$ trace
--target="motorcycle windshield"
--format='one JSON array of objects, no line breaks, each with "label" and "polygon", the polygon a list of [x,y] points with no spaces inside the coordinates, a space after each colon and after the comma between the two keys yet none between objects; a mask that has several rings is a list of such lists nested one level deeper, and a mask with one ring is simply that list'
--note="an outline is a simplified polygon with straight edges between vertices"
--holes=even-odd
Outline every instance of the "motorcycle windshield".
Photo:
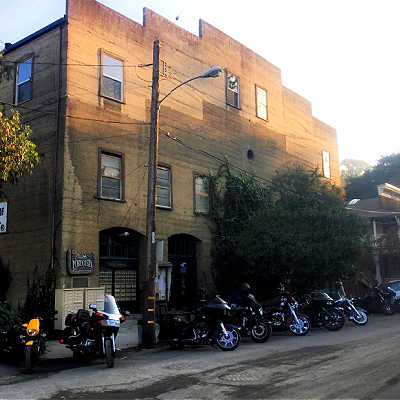
[{"label": "motorcycle windshield", "polygon": [[110,318],[119,319],[121,316],[118,306],[114,297],[114,296],[107,294],[105,294],[104,299],[104,313],[106,313]]},{"label": "motorcycle windshield", "polygon": [[332,299],[327,293],[318,291],[319,292],[313,292],[312,295],[312,299],[315,300],[320,301],[324,300],[328,300],[332,301]]}]

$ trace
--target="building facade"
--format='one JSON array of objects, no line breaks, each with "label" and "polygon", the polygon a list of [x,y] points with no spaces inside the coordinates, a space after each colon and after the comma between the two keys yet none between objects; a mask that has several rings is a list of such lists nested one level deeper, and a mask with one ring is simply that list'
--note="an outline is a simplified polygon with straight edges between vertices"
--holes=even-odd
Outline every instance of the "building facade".
[{"label": "building facade", "polygon": [[160,263],[164,278],[160,294],[164,297],[166,285],[172,297],[191,296],[199,287],[212,286],[212,227],[208,214],[207,174],[215,172],[225,159],[235,168],[247,171],[267,180],[281,167],[295,163],[320,170],[327,179],[340,187],[340,178],[336,131],[313,116],[310,102],[282,85],[280,69],[206,22],[201,20],[197,37],[148,9],[144,9],[143,24],[137,23],[93,0],[68,0],[65,17],[16,43],[6,45],[5,59],[16,63],[16,80],[4,81],[0,87],[0,102],[18,109],[31,126],[41,159],[40,165],[31,176],[24,177],[17,186],[4,186],[7,197],[7,230],[0,237],[0,256],[11,269],[13,277],[8,296],[15,304],[22,299],[26,290],[26,279],[36,266],[57,268],[57,288],[90,287],[103,286],[129,309],[137,308],[145,263],[147,182],[153,46],[154,39],[160,41],[160,98],[188,78],[199,75],[213,65],[222,67],[223,73],[219,78],[199,79],[181,87],[162,103],[159,114],[159,156],[157,174],[157,197],[156,226]]}]

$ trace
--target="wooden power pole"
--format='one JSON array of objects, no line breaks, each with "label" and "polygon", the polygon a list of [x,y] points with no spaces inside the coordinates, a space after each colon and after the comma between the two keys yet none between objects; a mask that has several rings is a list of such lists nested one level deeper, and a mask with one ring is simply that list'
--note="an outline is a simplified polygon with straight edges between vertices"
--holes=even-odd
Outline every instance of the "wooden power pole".
[{"label": "wooden power pole", "polygon": [[155,310],[155,285],[156,263],[156,236],[155,215],[156,193],[157,166],[158,162],[158,122],[159,100],[159,41],[155,40],[153,44],[153,63],[152,86],[151,115],[150,135],[149,146],[148,175],[147,208],[146,219],[146,235],[147,239],[146,254],[146,273],[143,291],[144,295],[143,307],[143,320],[142,343],[146,347],[152,347],[156,343],[155,328],[156,317]]}]

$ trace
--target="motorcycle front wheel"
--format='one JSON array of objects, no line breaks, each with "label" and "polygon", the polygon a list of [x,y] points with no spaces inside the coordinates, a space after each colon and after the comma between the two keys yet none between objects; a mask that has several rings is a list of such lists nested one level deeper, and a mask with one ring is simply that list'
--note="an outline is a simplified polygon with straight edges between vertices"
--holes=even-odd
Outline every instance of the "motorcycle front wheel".
[{"label": "motorcycle front wheel", "polygon": [[351,320],[357,325],[361,325],[359,326],[365,325],[368,321],[368,316],[365,311],[357,310],[358,312],[358,316],[356,313],[352,312],[351,316]]},{"label": "motorcycle front wheel", "polygon": [[272,330],[270,324],[260,323],[256,324],[258,325],[254,325],[251,331],[251,337],[254,342],[258,343],[262,343],[267,341],[271,334]]},{"label": "motorcycle front wheel", "polygon": [[113,347],[112,340],[108,338],[105,341],[105,358],[107,367],[110,368],[114,367],[114,359],[115,357],[113,351]]},{"label": "motorcycle front wheel", "polygon": [[239,345],[240,343],[240,335],[239,331],[234,328],[226,328],[226,335],[221,331],[217,333],[216,339],[216,343],[219,349],[220,349],[224,351],[232,351],[236,349]]},{"label": "motorcycle front wheel", "polygon": [[32,347],[30,346],[25,346],[24,353],[24,365],[25,371],[30,372],[32,369]]},{"label": "motorcycle front wheel", "polygon": [[297,336],[301,336],[306,335],[309,331],[311,326],[310,321],[305,315],[298,315],[297,318],[299,322],[297,324],[293,317],[291,319],[289,323],[288,328],[290,333]]}]

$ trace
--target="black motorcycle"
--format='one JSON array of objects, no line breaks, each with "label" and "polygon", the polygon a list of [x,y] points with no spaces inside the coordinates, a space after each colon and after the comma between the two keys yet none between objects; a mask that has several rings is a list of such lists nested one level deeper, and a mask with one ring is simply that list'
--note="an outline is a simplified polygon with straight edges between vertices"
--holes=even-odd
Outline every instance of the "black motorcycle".
[{"label": "black motorcycle", "polygon": [[215,345],[220,349],[224,351],[229,351],[234,350],[239,346],[241,338],[238,329],[232,325],[225,322],[231,309],[225,300],[216,295],[211,301],[205,304],[190,314],[190,318],[188,319],[181,316],[175,316],[167,323],[163,324],[163,327],[166,331],[164,335],[172,348],[182,348],[186,345]]},{"label": "black motorcycle", "polygon": [[356,304],[364,308],[369,312],[382,312],[387,315],[391,315],[394,313],[396,292],[389,286],[381,285],[374,288],[372,292],[368,295],[358,299]]},{"label": "black motorcycle", "polygon": [[334,331],[340,330],[344,326],[345,320],[343,313],[335,306],[335,302],[327,293],[320,291],[313,291],[306,299],[302,306],[304,313],[310,318],[312,326],[317,327],[324,327],[329,330]]},{"label": "black motorcycle", "polygon": [[292,295],[286,292],[284,292],[279,296],[264,303],[264,307],[265,319],[271,322],[273,330],[289,330],[290,333],[297,336],[301,336],[306,334],[309,332],[311,325],[309,318],[299,310],[299,305]]},{"label": "black motorcycle", "polygon": [[353,298],[344,297],[340,297],[339,299],[335,301],[335,305],[342,311],[344,317],[346,317],[356,325],[365,325],[368,321],[368,316],[367,311],[360,307],[355,305]]},{"label": "black motorcycle", "polygon": [[66,328],[64,329],[62,337],[59,341],[72,351],[74,360],[80,360],[84,359],[88,356],[93,356],[99,354],[104,357],[108,368],[114,367],[114,362],[116,350],[115,340],[119,331],[120,325],[125,319],[120,312],[114,297],[107,294],[104,301],[104,310],[99,311],[94,303],[88,307],[92,310],[92,314],[87,310],[81,309],[76,313],[68,314],[65,321]]},{"label": "black motorcycle", "polygon": [[237,305],[231,304],[232,312],[232,324],[236,326],[239,329],[241,336],[251,337],[254,342],[261,343],[267,341],[271,334],[272,330],[271,323],[265,320],[262,306],[255,298],[253,294],[248,294],[243,298],[242,305]]}]

